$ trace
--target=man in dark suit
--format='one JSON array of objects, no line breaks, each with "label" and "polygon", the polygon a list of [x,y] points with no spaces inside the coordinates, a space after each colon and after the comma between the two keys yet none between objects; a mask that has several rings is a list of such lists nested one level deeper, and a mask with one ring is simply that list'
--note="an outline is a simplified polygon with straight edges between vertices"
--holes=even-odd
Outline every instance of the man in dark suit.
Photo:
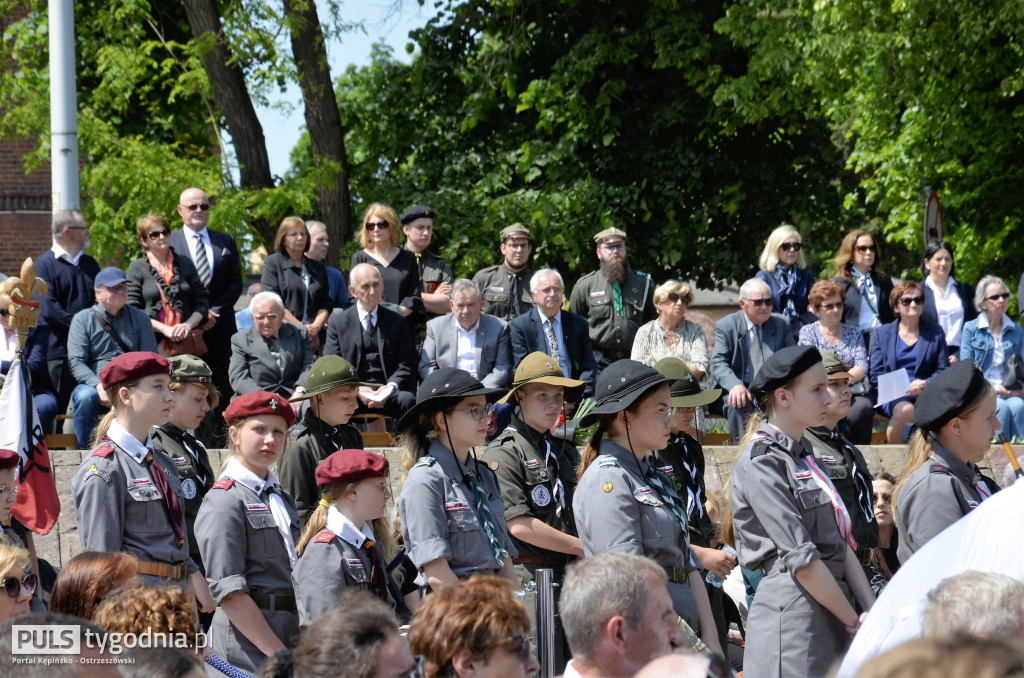
[{"label": "man in dark suit", "polygon": [[186,189],[181,195],[177,209],[185,227],[171,234],[171,246],[177,255],[187,257],[192,261],[208,290],[210,307],[206,323],[201,326],[205,331],[204,339],[209,351],[203,358],[213,371],[213,380],[221,395],[218,415],[230,400],[233,394],[227,368],[231,354],[231,338],[237,331],[233,307],[241,295],[243,286],[240,258],[234,238],[227,234],[207,228],[210,204],[204,191],[195,187]]},{"label": "man in dark suit", "polygon": [[551,269],[540,269],[530,278],[530,288],[536,307],[514,319],[510,325],[513,359],[513,365],[517,365],[530,353],[537,351],[547,354],[558,361],[565,376],[586,382],[584,397],[593,397],[597,368],[589,335],[589,327],[586,318],[561,309],[565,301],[563,280],[557,270]]},{"label": "man in dark suit", "polygon": [[795,345],[785,316],[772,313],[773,300],[769,286],[762,280],[754,278],[744,282],[740,289],[740,310],[721,319],[715,325],[715,344],[710,367],[712,376],[726,392],[723,406],[734,445],[742,436],[746,420],[753,411],[751,395],[747,387],[766,359],[779,349]]},{"label": "man in dark suit", "polygon": [[360,404],[356,414],[378,413],[395,418],[399,417],[415,404],[415,380],[417,360],[413,335],[402,315],[380,306],[383,284],[379,271],[370,264],[358,264],[351,270],[349,292],[356,302],[341,313],[333,315],[329,320],[324,355],[339,355],[355,366],[360,378],[367,382],[383,384],[376,388],[365,386],[358,387]]},{"label": "man in dark suit", "polygon": [[[304,394],[307,375],[313,362],[313,355],[305,328],[297,324],[284,322],[283,302],[278,294],[271,292],[261,292],[254,297],[251,305],[255,326],[236,334],[231,339],[231,354],[228,371],[232,387],[236,394],[244,394],[256,390],[264,390],[279,394],[286,398]],[[297,414],[302,402],[292,404]]]},{"label": "man in dark suit", "polygon": [[510,382],[512,361],[509,329],[503,321],[493,316],[481,313],[483,305],[478,288],[468,279],[455,280],[450,301],[451,312],[427,322],[426,336],[419,364],[419,372],[421,380],[440,367],[455,367],[466,370],[489,388],[506,388]]}]

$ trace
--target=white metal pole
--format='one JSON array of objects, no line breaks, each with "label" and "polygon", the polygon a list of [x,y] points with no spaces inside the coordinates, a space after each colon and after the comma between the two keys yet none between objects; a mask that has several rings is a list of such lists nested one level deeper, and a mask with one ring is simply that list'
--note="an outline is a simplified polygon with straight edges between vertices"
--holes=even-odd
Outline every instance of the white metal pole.
[{"label": "white metal pole", "polygon": [[55,214],[58,210],[80,208],[79,160],[77,132],[76,80],[74,30],[74,0],[48,0],[49,16],[51,144],[52,208]]}]

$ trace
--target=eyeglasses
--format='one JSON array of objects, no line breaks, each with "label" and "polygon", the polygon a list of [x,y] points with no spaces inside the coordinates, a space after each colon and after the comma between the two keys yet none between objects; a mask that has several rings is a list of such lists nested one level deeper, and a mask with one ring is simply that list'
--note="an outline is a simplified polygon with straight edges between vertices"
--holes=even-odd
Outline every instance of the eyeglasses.
[{"label": "eyeglasses", "polygon": [[856,246],[856,251],[860,253],[877,252],[877,246],[872,244],[873,245],[862,245]]},{"label": "eyeglasses", "polygon": [[824,310],[830,311],[842,309],[844,306],[844,302],[833,302],[835,303],[821,304],[820,308]]},{"label": "eyeglasses", "polygon": [[600,244],[601,248],[608,250],[625,250],[626,246],[624,242],[614,242],[610,243],[604,242]]},{"label": "eyeglasses", "polygon": [[746,301],[756,307],[769,306],[769,307],[773,305],[773,298],[769,297],[770,298],[754,299],[746,299]]},{"label": "eyeglasses", "polygon": [[1010,296],[1010,292],[1005,292],[1003,293],[997,294],[985,297],[985,300],[992,301],[996,301],[1008,299]]},{"label": "eyeglasses", "polygon": [[254,314],[253,316],[254,320],[258,322],[262,322],[265,320],[269,320],[271,321],[276,320],[280,315],[275,313],[273,314]]},{"label": "eyeglasses", "polygon": [[520,634],[507,639],[503,644],[513,653],[518,654],[524,666],[524,668],[530,666],[531,652],[529,641],[529,637],[525,634]]},{"label": "eyeglasses", "polygon": [[799,252],[802,248],[802,243],[798,242],[796,243],[783,243],[779,248],[785,252],[795,251]]},{"label": "eyeglasses", "polygon": [[882,499],[883,503],[887,504],[891,503],[892,499],[892,492],[886,492],[880,493],[874,491],[873,496],[875,500]]},{"label": "eyeglasses", "polygon": [[197,204],[183,205],[187,210],[191,212],[200,211],[207,211],[211,208],[209,203],[199,203]]},{"label": "eyeglasses", "polygon": [[504,245],[513,250],[528,249],[531,247],[531,242],[528,240],[509,240],[504,243]]},{"label": "eyeglasses", "polygon": [[670,423],[674,417],[677,411],[677,407],[670,407],[663,411],[656,410],[653,414],[658,418],[663,418],[666,423]]},{"label": "eyeglasses", "polygon": [[452,411],[455,412],[468,412],[472,419],[478,421],[482,421],[491,417],[493,406],[491,403],[484,406],[477,404],[467,408],[457,408]]},{"label": "eyeglasses", "polygon": [[367,222],[364,227],[368,230],[384,230],[389,229],[389,223],[383,220],[376,222]]},{"label": "eyeglasses", "polygon": [[919,296],[914,297],[910,297],[902,298],[900,300],[901,305],[908,307],[914,305],[923,305],[923,297]]},{"label": "eyeglasses", "polygon": [[15,577],[4,577],[3,582],[4,591],[10,598],[15,599],[20,595],[23,587],[29,594],[35,593],[38,581],[37,577],[34,573],[30,573],[20,580]]},{"label": "eyeglasses", "polygon": [[6,497],[10,499],[16,499],[19,489],[18,485],[5,485],[0,487],[0,496]]},{"label": "eyeglasses", "polygon": [[685,296],[680,295],[675,293],[671,293],[667,295],[666,301],[670,303],[676,303],[681,301],[682,303],[687,304],[689,303],[689,299]]},{"label": "eyeglasses", "polygon": [[152,231],[148,234],[148,240],[155,241],[161,238],[165,238],[171,236],[171,231],[168,229],[164,229],[160,230]]}]

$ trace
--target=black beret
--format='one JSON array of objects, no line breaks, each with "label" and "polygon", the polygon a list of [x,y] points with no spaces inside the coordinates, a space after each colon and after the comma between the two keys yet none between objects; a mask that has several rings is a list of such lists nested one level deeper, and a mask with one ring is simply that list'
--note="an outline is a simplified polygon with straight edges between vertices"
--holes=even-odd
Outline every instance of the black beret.
[{"label": "black beret", "polygon": [[936,432],[978,398],[989,387],[989,383],[972,359],[965,359],[942,371],[927,384],[918,398],[914,408],[914,424],[927,431]]},{"label": "black beret", "polygon": [[760,400],[763,396],[788,383],[813,366],[822,362],[822,356],[819,350],[812,346],[795,346],[784,348],[775,352],[766,360],[751,382],[749,389],[756,401]]},{"label": "black beret", "polygon": [[436,213],[430,207],[422,205],[417,205],[410,208],[400,216],[400,221],[402,225],[406,225],[418,219],[423,218],[436,219]]}]

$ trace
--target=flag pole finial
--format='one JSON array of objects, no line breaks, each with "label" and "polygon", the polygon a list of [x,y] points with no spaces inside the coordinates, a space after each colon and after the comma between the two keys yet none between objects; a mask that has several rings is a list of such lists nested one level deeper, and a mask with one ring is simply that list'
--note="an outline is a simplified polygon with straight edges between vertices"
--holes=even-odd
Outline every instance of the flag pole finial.
[{"label": "flag pole finial", "polygon": [[7,297],[6,301],[10,315],[10,325],[17,330],[17,347],[19,354],[24,350],[30,330],[38,325],[41,298],[49,292],[45,281],[37,277],[33,259],[29,256],[21,266],[20,277],[9,277],[0,284],[0,296]]}]

